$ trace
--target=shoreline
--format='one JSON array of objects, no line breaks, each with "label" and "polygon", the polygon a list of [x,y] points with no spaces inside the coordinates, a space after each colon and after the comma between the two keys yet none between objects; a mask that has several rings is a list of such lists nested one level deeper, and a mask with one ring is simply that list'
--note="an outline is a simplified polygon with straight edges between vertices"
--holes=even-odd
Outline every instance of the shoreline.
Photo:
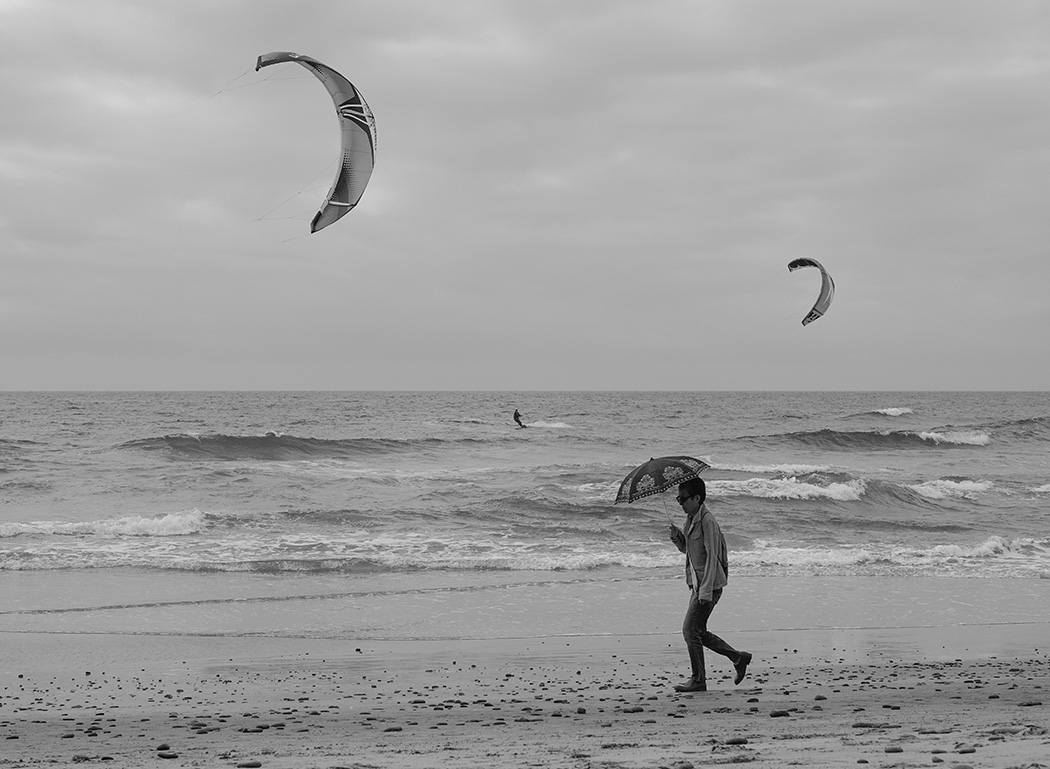
[{"label": "shoreline", "polygon": [[[341,577],[261,577],[250,575],[175,573],[159,577],[146,571],[112,570],[82,574],[75,571],[9,572],[10,590],[0,598],[0,631],[174,633],[220,636],[267,635],[345,640],[435,638],[496,638],[677,633],[689,596],[679,569],[645,571],[624,569],[601,573],[531,572],[432,572]],[[711,620],[712,631],[780,633],[823,629],[937,627],[1043,622],[1050,599],[1050,580],[965,578],[795,575],[790,577],[734,576]]]}]

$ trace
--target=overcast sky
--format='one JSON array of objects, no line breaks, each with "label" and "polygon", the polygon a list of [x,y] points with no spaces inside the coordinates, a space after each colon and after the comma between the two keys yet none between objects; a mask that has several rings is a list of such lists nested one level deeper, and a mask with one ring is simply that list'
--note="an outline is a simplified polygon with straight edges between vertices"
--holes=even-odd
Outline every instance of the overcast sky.
[{"label": "overcast sky", "polygon": [[[1050,389],[1050,2],[682,1],[462,0],[290,2],[0,0],[0,389]],[[281,50],[311,55],[341,72],[361,90],[377,118],[376,171],[357,209],[312,236],[308,227],[335,174],[340,134],[332,103],[320,82],[294,63],[254,71],[257,55]],[[802,327],[821,283],[816,269],[788,273],[787,262],[801,255],[820,260],[836,280],[836,299],[825,317]]]}]

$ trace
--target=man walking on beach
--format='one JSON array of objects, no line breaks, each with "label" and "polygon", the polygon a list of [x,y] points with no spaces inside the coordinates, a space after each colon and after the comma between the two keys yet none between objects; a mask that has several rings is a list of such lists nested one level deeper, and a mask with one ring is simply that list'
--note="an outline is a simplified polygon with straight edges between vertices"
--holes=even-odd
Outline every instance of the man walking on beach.
[{"label": "man walking on beach", "polygon": [[738,651],[707,629],[707,622],[728,581],[728,560],[725,539],[716,520],[705,505],[706,485],[702,479],[695,478],[679,485],[677,500],[687,515],[684,530],[670,524],[670,538],[679,550],[686,554],[686,578],[691,593],[683,627],[683,633],[691,664],[691,678],[673,688],[680,692],[706,691],[706,675],[703,646],[727,657],[733,662],[736,673],[734,683],[739,684],[744,678],[752,658],[752,653]]}]

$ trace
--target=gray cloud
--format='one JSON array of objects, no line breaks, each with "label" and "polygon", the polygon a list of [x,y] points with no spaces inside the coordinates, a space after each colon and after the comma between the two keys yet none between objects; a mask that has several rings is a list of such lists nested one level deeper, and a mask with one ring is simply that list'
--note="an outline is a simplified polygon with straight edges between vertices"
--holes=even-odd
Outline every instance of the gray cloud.
[{"label": "gray cloud", "polygon": [[[1050,8],[1039,2],[407,2],[0,2],[0,387],[8,389],[148,388],[515,389],[1046,389],[1050,370],[1037,336],[1047,326],[1050,97]],[[308,223],[332,180],[338,136],[328,97],[307,72],[290,64],[255,73],[255,57],[271,50],[295,50],[327,61],[359,86],[376,114],[379,137],[376,171],[358,209],[325,231],[308,236]],[[817,275],[787,272],[787,261],[802,255],[819,258],[837,278],[837,299],[825,318],[803,329],[799,322],[817,294]]]}]

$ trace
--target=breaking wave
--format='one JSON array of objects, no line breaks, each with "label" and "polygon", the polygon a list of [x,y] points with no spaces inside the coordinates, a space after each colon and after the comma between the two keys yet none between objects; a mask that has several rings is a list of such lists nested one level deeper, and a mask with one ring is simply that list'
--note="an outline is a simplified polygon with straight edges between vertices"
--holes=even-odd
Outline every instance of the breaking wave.
[{"label": "breaking wave", "polygon": [[991,438],[988,433],[981,429],[963,430],[934,430],[918,432],[910,431],[841,431],[829,429],[815,431],[787,433],[778,437],[788,442],[817,448],[870,450],[915,449],[936,447],[973,446],[984,446],[990,444]]},{"label": "breaking wave", "polygon": [[890,407],[888,408],[878,409],[871,413],[887,416],[895,417],[913,413],[913,409],[906,407]]},{"label": "breaking wave", "polygon": [[971,574],[1044,578],[1050,574],[1050,539],[1019,538],[1015,539],[993,536],[979,542],[942,544],[920,547],[877,544],[797,547],[786,543],[756,542],[754,549],[734,552],[734,567],[738,573],[752,574],[803,573],[831,575],[913,575],[964,576]]},{"label": "breaking wave", "polygon": [[821,484],[794,477],[778,479],[754,478],[742,481],[723,480],[709,482],[710,493],[722,496],[747,496],[770,499],[829,499],[837,501],[859,501],[864,494],[866,486],[864,480],[853,480],[841,483],[835,482]]},{"label": "breaking wave", "polygon": [[79,522],[45,521],[0,523],[0,538],[18,537],[28,535],[50,535],[80,537],[87,535],[118,536],[133,536],[137,537],[187,535],[201,531],[205,526],[205,513],[195,509],[156,516],[129,516],[118,518]]},{"label": "breaking wave", "polygon": [[988,481],[937,479],[907,486],[922,496],[929,499],[938,500],[949,498],[972,498],[976,494],[991,490],[995,484]]}]

